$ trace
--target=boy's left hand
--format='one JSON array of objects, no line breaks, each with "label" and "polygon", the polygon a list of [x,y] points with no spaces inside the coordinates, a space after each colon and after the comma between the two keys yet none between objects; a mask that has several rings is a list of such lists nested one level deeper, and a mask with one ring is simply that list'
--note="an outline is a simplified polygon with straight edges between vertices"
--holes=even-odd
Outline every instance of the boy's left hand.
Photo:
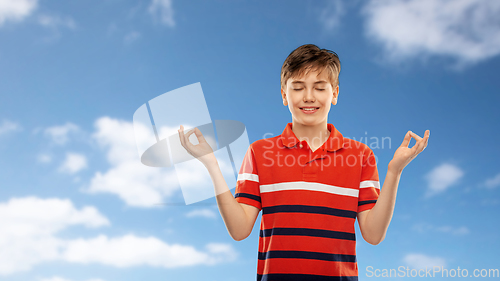
[{"label": "boy's left hand", "polygon": [[[426,130],[425,133],[424,138],[422,138],[416,134],[411,131],[407,132],[401,145],[396,151],[393,158],[390,162],[388,166],[388,170],[397,173],[401,173],[408,163],[410,163],[418,154],[424,150],[427,145],[430,134],[430,130]],[[408,147],[412,137],[416,140],[416,144],[411,148]]]}]

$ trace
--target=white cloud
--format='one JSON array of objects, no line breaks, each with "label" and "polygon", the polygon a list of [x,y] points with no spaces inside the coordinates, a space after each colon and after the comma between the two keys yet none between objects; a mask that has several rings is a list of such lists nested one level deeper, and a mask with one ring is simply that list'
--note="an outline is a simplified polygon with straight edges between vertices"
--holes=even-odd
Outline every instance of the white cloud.
[{"label": "white cloud", "polygon": [[58,259],[59,253],[63,246],[62,241],[55,236],[56,233],[72,225],[81,225],[94,228],[101,226],[109,225],[109,221],[93,207],[86,206],[79,210],[74,207],[71,201],[59,199],[42,199],[34,197],[27,197],[25,198],[14,198],[5,203],[0,203],[0,249],[0,275],[5,275],[20,271],[24,271],[29,270],[32,266],[45,261],[50,261]]},{"label": "white cloud", "polygon": [[46,15],[42,15],[38,17],[38,21],[40,25],[50,28],[54,28],[63,27],[71,29],[75,29],[76,28],[76,24],[74,20],[72,18],[68,17],[52,16]]},{"label": "white cloud", "polygon": [[59,171],[68,173],[73,174],[83,169],[87,168],[87,158],[83,154],[68,152],[64,161],[60,167],[59,166]]},{"label": "white cloud", "polygon": [[[63,278],[64,277],[55,276],[54,277],[39,279],[39,281],[75,281],[75,280]],[[94,278],[85,280],[86,281],[105,281],[102,279],[97,279]]]},{"label": "white cloud", "polygon": [[232,246],[232,245],[224,243],[211,243],[207,244],[205,248],[206,248],[207,252],[213,255],[210,259],[208,259],[206,263],[210,265],[236,260],[239,254],[238,254]]},{"label": "white cloud", "polygon": [[217,216],[217,215],[213,210],[209,209],[196,209],[187,213],[186,216],[187,217],[191,218],[192,217],[199,217],[212,218],[216,218]]},{"label": "white cloud", "polygon": [[19,22],[23,20],[31,14],[33,13],[37,6],[37,0],[0,0],[0,27],[7,21]]},{"label": "white cloud", "polygon": [[449,225],[441,226],[434,226],[430,224],[424,223],[418,223],[413,226],[414,230],[420,233],[435,232],[439,232],[447,234],[458,235],[456,236],[462,235],[466,235],[470,233],[470,231],[467,227],[463,226],[459,227],[447,226]]},{"label": "white cloud", "polygon": [[124,42],[128,44],[129,44],[139,39],[141,35],[139,32],[133,31],[129,33],[124,37]]},{"label": "white cloud", "polygon": [[87,206],[79,210],[75,208],[70,200],[53,198],[47,199],[42,199],[35,197],[25,197],[23,198],[12,198],[6,203],[0,203],[0,216],[2,223],[2,230],[1,234],[10,234],[20,236],[39,236],[43,234],[52,234],[70,225],[76,225],[80,224],[89,227],[97,227],[109,225],[109,221],[93,207]]},{"label": "white cloud", "polygon": [[17,123],[7,120],[3,120],[1,124],[0,125],[0,135],[2,135],[7,134],[11,132],[19,131],[21,130],[21,126]]},{"label": "white cloud", "polygon": [[[174,135],[178,135],[178,129],[180,128],[176,128],[165,126],[161,126],[158,128],[157,126],[158,136],[161,138],[166,138]],[[192,134],[189,138],[190,141],[194,144],[198,144],[198,142],[197,138],[195,134]],[[192,128],[195,126],[189,125],[191,124],[187,124],[183,126],[186,128]],[[208,143],[208,138],[210,137],[205,137]],[[187,129],[186,132],[187,134]]]},{"label": "white cloud", "polygon": [[44,131],[45,135],[50,137],[53,142],[59,145],[63,145],[67,143],[69,140],[69,134],[79,132],[80,130],[78,126],[72,123],[68,122],[66,124],[59,126],[55,126],[47,128]]},{"label": "white cloud", "polygon": [[441,267],[446,267],[446,260],[440,257],[433,257],[422,254],[416,253],[411,253],[406,255],[403,259],[403,261],[409,268],[414,269],[418,269],[433,268],[434,266]]},{"label": "white cloud", "polygon": [[428,182],[428,187],[426,195],[428,197],[444,192],[447,189],[458,182],[462,177],[464,173],[460,168],[456,166],[451,164],[445,163],[435,168],[425,176],[425,177]]},{"label": "white cloud", "polygon": [[139,160],[135,162],[131,161],[114,166],[104,173],[97,172],[92,179],[89,188],[86,190],[91,193],[110,193],[118,195],[124,201],[129,205],[137,207],[154,207],[161,203],[163,198],[172,194],[177,187],[175,173],[172,171],[166,171],[163,169],[147,167],[141,164]]},{"label": "white cloud", "polygon": [[452,1],[440,0],[396,0],[382,1],[372,0],[364,8],[363,12],[366,16],[366,35],[383,46],[387,58],[393,61],[399,61],[424,55],[442,55],[454,58],[459,67],[464,65],[481,61],[500,54],[500,23],[498,15],[500,11],[500,1],[468,0],[456,0]]},{"label": "white cloud", "polygon": [[89,187],[86,191],[93,193],[109,193],[116,194],[129,205],[139,207],[154,207],[161,203],[164,197],[171,196],[178,187],[177,178],[173,169],[147,167],[141,163],[137,150],[134,132],[133,123],[114,119],[107,117],[101,117],[95,123],[96,132],[93,135],[102,148],[107,150],[106,157],[111,166],[109,170],[105,172],[97,172],[91,180]]},{"label": "white cloud", "polygon": [[[214,196],[215,192],[206,167],[197,160],[191,163],[185,162],[169,168],[150,167],[142,165],[137,146],[141,152],[151,145],[151,141],[156,142],[155,137],[148,134],[145,125],[136,123],[135,126],[130,122],[114,119],[107,117],[102,117],[95,121],[95,130],[93,137],[105,152],[110,168],[103,172],[99,171],[95,173],[88,187],[84,191],[92,193],[111,193],[117,195],[130,206],[151,208],[152,207],[159,207],[165,198],[172,197],[177,192],[182,190],[186,202],[190,203],[197,202],[193,198],[203,200]],[[218,159],[220,168],[223,174],[234,176],[232,165],[222,159]],[[177,134],[177,129],[163,126],[158,131],[160,136],[166,137]],[[193,133],[192,137],[196,139]]]},{"label": "white cloud", "polygon": [[115,119],[108,117],[101,117],[94,122],[95,131],[92,136],[99,144],[103,148],[109,149],[106,156],[111,165],[117,165],[134,160],[139,160],[135,143],[134,130],[131,122]]},{"label": "white cloud", "polygon": [[333,0],[327,2],[326,6],[322,8],[319,14],[319,21],[322,23],[326,30],[331,31],[335,29],[339,26],[341,18],[345,13],[345,8],[342,0]]},{"label": "white cloud", "polygon": [[230,261],[234,260],[237,255],[231,245],[223,244],[208,244],[205,251],[196,250],[195,247],[176,244],[168,244],[154,237],[137,237],[133,235],[126,235],[122,237],[114,238],[109,238],[103,235],[90,239],[81,239],[69,241],[68,246],[64,254],[64,259],[71,262],[84,264],[93,263],[98,263],[118,267],[126,267],[144,265],[169,268],[198,265],[200,264],[213,265],[222,262]]},{"label": "white cloud", "polygon": [[161,22],[166,25],[173,27],[175,26],[175,22],[173,18],[174,11],[173,10],[172,5],[172,1],[170,0],[152,0],[152,1],[149,7],[149,12],[154,15],[159,17]]},{"label": "white cloud", "polygon": [[487,188],[495,188],[499,186],[500,186],[500,174],[498,174],[494,177],[486,180],[484,184]]},{"label": "white cloud", "polygon": [[[204,249],[197,249],[189,245],[169,244],[155,237],[140,237],[130,234],[119,237],[110,237],[103,235],[91,238],[80,238],[64,239],[56,236],[62,231],[72,226],[80,225],[90,228],[94,228],[109,225],[109,221],[96,208],[88,206],[79,209],[75,208],[70,200],[56,199],[42,199],[34,197],[14,198],[5,203],[0,203],[0,250],[0,275],[7,275],[22,271],[27,271],[37,264],[54,261],[81,264],[93,263],[117,267],[144,266],[144,265],[169,268],[198,265],[211,265],[235,260],[238,254],[230,244],[210,243],[206,245]],[[58,281],[68,280],[58,276],[43,280]],[[100,279],[86,280],[95,281]]]}]

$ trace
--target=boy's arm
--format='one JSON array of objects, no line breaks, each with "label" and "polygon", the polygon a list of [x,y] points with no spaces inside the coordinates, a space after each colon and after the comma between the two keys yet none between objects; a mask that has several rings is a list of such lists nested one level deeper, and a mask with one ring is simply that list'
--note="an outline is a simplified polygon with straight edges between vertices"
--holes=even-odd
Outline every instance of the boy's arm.
[{"label": "boy's arm", "polygon": [[249,236],[252,230],[259,212],[260,210],[253,206],[242,203],[238,203],[230,191],[220,170],[220,168],[216,160],[211,164],[206,165],[214,186],[216,194],[216,199],[220,213],[225,223],[227,229],[231,237],[236,241],[240,241]]},{"label": "boy's arm", "polygon": [[[182,124],[179,131],[178,129],[181,144],[189,153],[203,163],[210,175],[215,189],[216,198],[219,210],[231,237],[238,241],[242,240],[249,236],[252,230],[259,212],[259,209],[253,206],[237,202],[230,191],[222,174],[216,158],[211,147],[207,142],[197,127],[185,134]],[[200,144],[194,145],[189,141],[189,136],[194,132]]]},{"label": "boy's arm", "polygon": [[[393,158],[388,165],[388,169],[385,180],[378,199],[375,205],[372,209],[358,213],[358,222],[363,238],[369,243],[375,245],[379,244],[384,239],[393,214],[399,181],[404,167],[416,157],[420,152],[424,150],[427,145],[430,131],[426,129],[424,139],[410,131],[406,135],[401,146],[397,149]],[[416,139],[416,144],[411,148],[408,147],[412,137]]]},{"label": "boy's arm", "polygon": [[363,238],[369,243],[375,245],[379,244],[384,239],[393,214],[396,198],[397,190],[401,174],[402,173],[394,173],[388,170],[382,189],[375,205],[372,209],[363,211],[357,214],[358,222]]}]

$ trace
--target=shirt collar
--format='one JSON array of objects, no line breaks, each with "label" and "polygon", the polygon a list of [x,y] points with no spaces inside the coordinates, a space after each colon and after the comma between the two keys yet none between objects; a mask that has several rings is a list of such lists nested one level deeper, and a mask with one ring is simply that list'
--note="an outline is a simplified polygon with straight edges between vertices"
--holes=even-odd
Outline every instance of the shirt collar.
[{"label": "shirt collar", "polygon": [[[327,124],[327,129],[331,132],[329,137],[324,144],[326,150],[332,152],[337,150],[343,147],[344,140],[343,139],[343,135],[331,124]],[[291,148],[295,146],[299,142],[301,141],[297,138],[292,130],[292,123],[288,123],[280,137],[284,146]]]}]

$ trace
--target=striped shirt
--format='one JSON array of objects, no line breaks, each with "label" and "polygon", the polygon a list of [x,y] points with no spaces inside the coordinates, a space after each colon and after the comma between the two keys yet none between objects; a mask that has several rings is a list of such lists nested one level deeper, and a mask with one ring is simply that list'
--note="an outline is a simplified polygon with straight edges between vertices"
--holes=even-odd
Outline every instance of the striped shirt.
[{"label": "striped shirt", "polygon": [[374,206],[380,192],[379,180],[374,153],[366,144],[343,137],[332,124],[328,124],[330,135],[326,142],[313,152],[305,141],[299,141],[292,130],[292,123],[288,123],[281,135],[252,143],[247,151],[238,176],[235,197],[238,202],[254,206],[263,211],[260,229],[257,276],[258,281],[282,280],[358,280],[358,270],[356,256],[355,222],[357,213],[370,209]]}]

